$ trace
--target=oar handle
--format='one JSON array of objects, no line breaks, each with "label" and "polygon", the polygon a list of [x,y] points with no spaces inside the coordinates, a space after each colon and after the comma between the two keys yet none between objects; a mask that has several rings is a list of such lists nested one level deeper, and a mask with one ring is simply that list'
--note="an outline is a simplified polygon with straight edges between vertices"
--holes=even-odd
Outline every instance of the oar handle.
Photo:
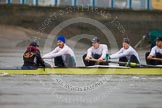
[{"label": "oar handle", "polygon": [[101,62],[109,62],[105,60],[101,61],[100,61],[97,59],[91,58],[93,59],[89,59],[88,61]]},{"label": "oar handle", "polygon": [[162,61],[162,58],[151,58],[151,60],[153,60]]},{"label": "oar handle", "polygon": [[139,64],[131,62],[124,62],[114,61],[106,60],[100,61],[97,59],[92,58],[94,59],[89,59],[89,61],[102,62],[114,63],[118,64],[122,64],[126,66],[133,66],[131,67],[139,66]]},{"label": "oar handle", "polygon": [[112,61],[108,61],[106,62],[113,63],[122,64],[126,66],[132,66],[133,67],[138,66],[138,64],[133,62],[120,62]]}]

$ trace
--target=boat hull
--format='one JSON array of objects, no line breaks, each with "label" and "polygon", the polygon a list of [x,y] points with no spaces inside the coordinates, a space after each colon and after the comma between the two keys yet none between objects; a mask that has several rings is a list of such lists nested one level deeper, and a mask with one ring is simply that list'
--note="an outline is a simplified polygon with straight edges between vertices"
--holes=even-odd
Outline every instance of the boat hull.
[{"label": "boat hull", "polygon": [[58,74],[69,74],[78,75],[83,74],[98,75],[96,74],[100,75],[103,74],[110,75],[108,74],[113,75],[113,74],[116,75],[162,75],[162,68],[38,68],[40,69],[32,70],[16,70],[16,69],[14,70],[10,69],[0,70],[0,74],[23,74],[28,75],[32,74],[41,75]]}]

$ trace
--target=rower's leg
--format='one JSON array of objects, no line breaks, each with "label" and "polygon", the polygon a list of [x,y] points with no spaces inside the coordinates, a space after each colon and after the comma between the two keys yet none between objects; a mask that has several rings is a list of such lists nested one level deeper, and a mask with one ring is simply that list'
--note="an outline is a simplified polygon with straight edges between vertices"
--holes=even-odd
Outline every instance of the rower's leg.
[{"label": "rower's leg", "polygon": [[76,64],[74,59],[71,55],[67,54],[63,55],[65,57],[65,59],[64,63],[65,67],[69,68],[76,67]]},{"label": "rower's leg", "polygon": [[[108,65],[108,62],[102,62],[100,63],[96,62],[91,63],[94,65]],[[95,59],[99,59],[101,56],[102,55],[96,54],[92,54],[92,57]]]},{"label": "rower's leg", "polygon": [[85,58],[87,55],[88,54],[84,54],[82,58],[83,58],[83,63],[84,61],[85,66],[91,66],[95,65],[96,62],[92,61],[86,61]]},{"label": "rower's leg", "polygon": [[[120,57],[119,60],[119,62],[128,62],[127,58],[125,57]],[[120,63],[119,66],[125,66],[127,64],[124,64]]]},{"label": "rower's leg", "polygon": [[38,68],[34,66],[33,66],[22,66],[21,69],[24,70],[33,70]]},{"label": "rower's leg", "polygon": [[150,53],[151,52],[146,52],[145,57],[146,63],[149,65],[157,65],[158,64],[157,61],[153,60],[151,60],[147,59],[147,58]]},{"label": "rower's leg", "polygon": [[145,55],[146,64],[150,64],[148,65],[152,64],[150,59],[149,61],[147,58],[150,53],[151,52],[146,52]]},{"label": "rower's leg", "polygon": [[[156,58],[162,58],[162,54],[158,53],[156,53]],[[155,63],[156,61],[156,65],[162,65],[162,62],[161,61],[157,61],[156,59]]]},{"label": "rower's leg", "polygon": [[55,57],[54,60],[55,66],[60,67],[65,67],[62,57],[63,56],[57,56],[59,57]]},{"label": "rower's leg", "polygon": [[140,63],[135,55],[132,55],[130,58],[130,62],[137,63],[135,64],[140,64]]},{"label": "rower's leg", "polygon": [[92,54],[92,56],[94,59],[98,59],[102,56],[97,54],[96,54]]},{"label": "rower's leg", "polygon": [[100,63],[98,64],[100,65],[109,65],[108,62],[102,62]]},{"label": "rower's leg", "polygon": [[47,63],[43,63],[45,64],[45,68],[51,68],[51,65]]}]

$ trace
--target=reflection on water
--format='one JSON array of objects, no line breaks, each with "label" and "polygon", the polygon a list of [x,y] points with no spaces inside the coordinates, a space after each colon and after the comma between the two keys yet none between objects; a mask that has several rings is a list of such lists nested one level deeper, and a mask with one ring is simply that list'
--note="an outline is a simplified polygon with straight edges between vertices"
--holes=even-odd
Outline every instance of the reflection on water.
[{"label": "reflection on water", "polygon": [[146,108],[161,108],[162,104],[162,85],[161,87],[162,80],[162,76],[130,76],[132,75],[127,76],[115,75],[110,77],[109,75],[103,75],[109,79],[104,84],[97,88],[91,91],[77,92],[79,91],[73,91],[60,86],[60,84],[56,79],[61,77],[63,81],[69,84],[77,86],[83,87],[83,83],[87,86],[94,82],[98,82],[97,81],[104,76],[98,75],[64,75],[60,76],[54,75],[13,75],[9,76],[0,76],[0,108],[17,108],[21,107],[44,108],[44,107],[51,108],[64,108],[64,107],[68,108],[75,107],[80,108],[84,107],[93,108]]}]

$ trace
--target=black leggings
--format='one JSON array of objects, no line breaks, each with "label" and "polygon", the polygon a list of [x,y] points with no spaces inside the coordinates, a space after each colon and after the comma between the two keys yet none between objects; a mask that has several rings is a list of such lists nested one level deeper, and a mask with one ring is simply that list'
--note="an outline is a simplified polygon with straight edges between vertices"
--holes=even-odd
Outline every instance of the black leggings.
[{"label": "black leggings", "polygon": [[68,68],[72,67],[76,67],[76,64],[74,60],[71,56],[72,55],[67,54],[63,56],[65,56],[65,62],[62,57],[62,56],[55,57],[54,61],[55,65],[55,66],[60,67],[68,67]]},{"label": "black leggings", "polygon": [[[129,60],[125,57],[121,57],[119,58],[119,62],[129,62],[127,61],[139,64],[139,62],[136,56],[135,55],[131,55],[130,60]],[[125,64],[118,64],[121,66],[125,66]]]},{"label": "black leggings", "polygon": [[55,57],[54,60],[55,66],[60,67],[65,67],[64,62],[62,58],[62,56],[57,56],[59,57]]},{"label": "black leggings", "polygon": [[[162,62],[160,61],[155,60],[151,60],[147,59],[147,56],[149,56],[150,52],[146,52],[145,57],[146,63],[150,65],[162,65]],[[162,54],[158,53],[157,52],[155,57],[158,58],[162,58]]]},{"label": "black leggings", "polygon": [[[85,66],[89,66],[98,65],[96,64],[101,65],[107,65],[109,64],[105,62],[103,63],[104,62],[98,63],[94,61],[86,61],[85,58],[87,55],[88,54],[84,54],[83,57],[83,61],[85,65]],[[101,55],[95,54],[93,56],[94,59],[97,59],[101,57]]]}]

